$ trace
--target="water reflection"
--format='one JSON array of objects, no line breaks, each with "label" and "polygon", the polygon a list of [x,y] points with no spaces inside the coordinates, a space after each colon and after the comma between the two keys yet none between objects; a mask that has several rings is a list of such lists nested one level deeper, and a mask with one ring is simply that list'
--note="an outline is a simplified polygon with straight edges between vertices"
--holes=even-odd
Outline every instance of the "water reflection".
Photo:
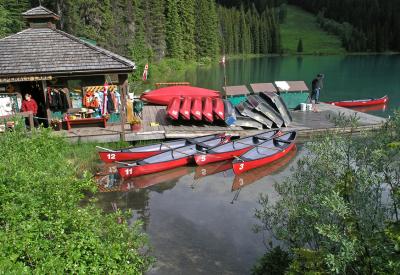
[{"label": "water reflection", "polygon": [[356,111],[367,113],[372,112],[379,112],[379,111],[384,113],[385,112],[387,108],[387,104],[381,104],[377,105],[367,106],[353,107],[349,108]]}]

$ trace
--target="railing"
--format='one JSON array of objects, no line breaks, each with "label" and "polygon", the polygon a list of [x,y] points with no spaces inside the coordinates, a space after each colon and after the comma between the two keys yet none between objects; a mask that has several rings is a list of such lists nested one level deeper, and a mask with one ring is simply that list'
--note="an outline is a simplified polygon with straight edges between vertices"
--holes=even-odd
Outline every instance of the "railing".
[{"label": "railing", "polygon": [[156,88],[159,88],[161,86],[177,86],[179,85],[188,86],[192,83],[188,82],[158,82],[160,83],[155,83]]},{"label": "railing", "polygon": [[0,121],[3,120],[7,120],[12,119],[18,117],[22,117],[27,118],[29,119],[29,123],[30,129],[33,129],[34,125],[33,114],[30,110],[29,112],[23,112],[17,113],[10,115],[0,116]]}]

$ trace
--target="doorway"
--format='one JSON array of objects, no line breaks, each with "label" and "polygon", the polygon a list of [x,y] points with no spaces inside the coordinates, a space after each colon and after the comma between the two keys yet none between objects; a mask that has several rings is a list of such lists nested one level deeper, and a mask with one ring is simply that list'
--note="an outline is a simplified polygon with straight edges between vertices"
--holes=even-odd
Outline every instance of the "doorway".
[{"label": "doorway", "polygon": [[47,108],[44,91],[43,92],[43,87],[41,82],[20,82],[20,91],[23,98],[25,97],[25,94],[29,93],[36,102],[38,106],[38,111],[37,115],[39,123],[39,124],[43,124],[46,127],[48,127]]}]

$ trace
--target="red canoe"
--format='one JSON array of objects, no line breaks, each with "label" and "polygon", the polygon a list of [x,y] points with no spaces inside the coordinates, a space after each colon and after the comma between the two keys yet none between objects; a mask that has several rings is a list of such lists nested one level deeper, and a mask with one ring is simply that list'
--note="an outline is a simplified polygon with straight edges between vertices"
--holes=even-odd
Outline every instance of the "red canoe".
[{"label": "red canoe", "polygon": [[216,98],[220,97],[220,93],[218,91],[201,88],[197,87],[187,86],[169,86],[143,93],[140,98],[145,101],[155,104],[162,105],[167,105],[173,97],[187,97],[189,96],[193,98],[198,97],[202,98],[203,97],[207,97]]},{"label": "red canoe", "polygon": [[376,99],[371,98],[369,99],[352,100],[333,102],[326,102],[329,104],[342,107],[353,107],[370,106],[374,105],[385,104],[389,99],[387,95],[384,96],[384,97]]},{"label": "red canoe", "polygon": [[201,121],[202,119],[202,98],[201,98],[195,97],[197,98],[193,98],[192,102],[191,113],[193,119],[197,121]]},{"label": "red canoe", "polygon": [[252,136],[247,137],[224,144],[211,149],[205,154],[201,154],[199,153],[194,156],[196,164],[200,166],[210,163],[215,162],[231,159],[238,157],[254,147],[255,146],[268,140],[277,135],[281,131],[277,130],[272,130],[263,133]]},{"label": "red canoe", "polygon": [[207,96],[204,100],[203,106],[203,110],[202,114],[205,121],[212,123],[214,119],[213,118],[213,102],[212,98],[208,97]]},{"label": "red canoe", "polygon": [[99,155],[102,161],[109,163],[119,161],[125,161],[136,160],[146,158],[173,149],[189,145],[195,143],[202,142],[219,137],[219,135],[209,135],[191,139],[182,139],[171,141],[150,145],[138,147],[131,147],[118,150],[113,150],[105,148],[97,147],[104,150],[99,151]]},{"label": "red canoe", "polygon": [[295,131],[289,132],[279,136],[280,137],[273,138],[256,146],[252,149],[248,151],[233,161],[233,170],[236,175],[239,175],[247,171],[261,166],[279,159],[283,157],[289,153],[293,149],[295,145],[296,132]]},{"label": "red canoe", "polygon": [[179,113],[180,113],[182,119],[186,120],[190,120],[191,101],[191,97],[185,97],[182,101]]},{"label": "red canoe", "polygon": [[215,98],[214,101],[213,108],[213,112],[216,118],[216,119],[221,120],[225,120],[225,112],[224,103],[222,99],[220,98]]},{"label": "red canoe", "polygon": [[294,157],[297,154],[296,145],[286,156],[276,161],[266,165],[257,168],[247,172],[240,175],[236,175],[233,182],[231,192],[236,191],[261,179],[272,174],[286,166]]},{"label": "red canoe", "polygon": [[178,120],[179,118],[179,112],[181,101],[182,100],[178,97],[173,97],[175,98],[172,98],[166,110],[168,117],[172,119],[173,120]]},{"label": "red canoe", "polygon": [[189,164],[192,160],[195,153],[199,151],[204,151],[205,153],[208,149],[229,141],[229,136],[221,136],[221,137],[200,143],[190,145],[176,149],[171,150],[142,160],[132,164],[125,164],[118,167],[118,172],[122,178],[127,178],[139,176],[163,171],[171,169]]}]

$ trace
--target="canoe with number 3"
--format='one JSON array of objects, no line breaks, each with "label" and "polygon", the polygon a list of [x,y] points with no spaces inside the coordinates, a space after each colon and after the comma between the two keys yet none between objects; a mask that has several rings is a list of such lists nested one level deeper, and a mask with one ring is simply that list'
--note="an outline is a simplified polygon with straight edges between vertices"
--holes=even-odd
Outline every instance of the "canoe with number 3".
[{"label": "canoe with number 3", "polygon": [[118,150],[113,150],[105,148],[97,147],[102,150],[98,152],[100,157],[103,162],[109,163],[119,161],[131,161],[146,158],[169,150],[174,149],[185,146],[195,143],[202,142],[219,137],[221,135],[209,135],[191,139],[180,139],[156,144],[137,147],[131,147],[125,148]]},{"label": "canoe with number 3", "polygon": [[238,158],[233,161],[233,170],[236,175],[239,175],[247,171],[277,160],[283,157],[289,153],[295,146],[296,131],[292,131],[266,141],[256,146],[242,155]]},{"label": "canoe with number 3", "polygon": [[280,133],[280,130],[271,130],[259,134],[243,138],[236,140],[230,142],[213,148],[208,150],[206,154],[197,154],[194,156],[196,164],[200,166],[210,163],[231,159],[238,157],[254,147],[255,146],[268,140]]},{"label": "canoe with number 3", "polygon": [[167,170],[186,165],[190,163],[193,159],[193,155],[198,151],[204,152],[211,148],[223,143],[230,141],[230,136],[220,136],[220,137],[199,143],[193,144],[175,149],[171,150],[165,152],[136,162],[131,164],[123,164],[118,167],[118,172],[122,178],[127,178],[150,174]]}]

